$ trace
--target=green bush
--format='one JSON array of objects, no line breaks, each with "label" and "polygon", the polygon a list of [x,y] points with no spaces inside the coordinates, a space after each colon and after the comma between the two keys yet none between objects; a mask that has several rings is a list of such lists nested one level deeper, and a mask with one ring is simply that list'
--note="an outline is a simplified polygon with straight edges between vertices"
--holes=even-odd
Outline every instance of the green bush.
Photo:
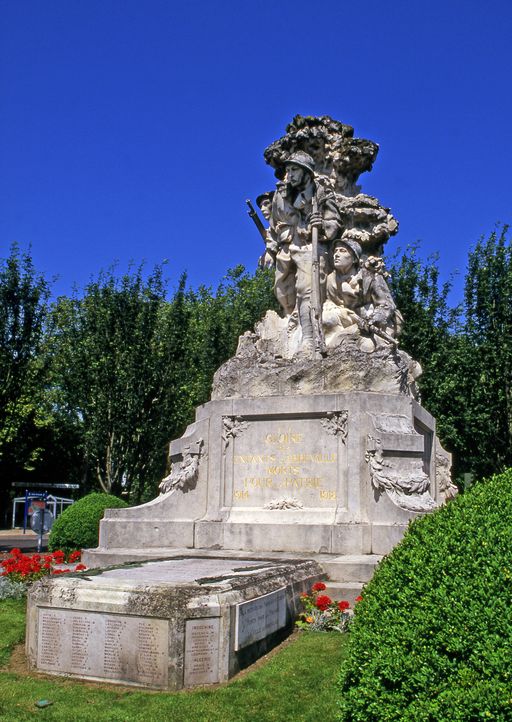
[{"label": "green bush", "polygon": [[512,470],[482,482],[438,511],[413,522],[402,541],[379,566],[356,611],[350,634],[347,658],[341,669],[341,721],[460,722],[482,720],[512,721]]},{"label": "green bush", "polygon": [[129,506],[126,502],[114,496],[102,493],[93,493],[84,497],[66,509],[55,522],[50,533],[48,546],[50,551],[61,549],[67,553],[74,550],[98,546],[99,523],[103,516],[105,509],[125,507]]}]

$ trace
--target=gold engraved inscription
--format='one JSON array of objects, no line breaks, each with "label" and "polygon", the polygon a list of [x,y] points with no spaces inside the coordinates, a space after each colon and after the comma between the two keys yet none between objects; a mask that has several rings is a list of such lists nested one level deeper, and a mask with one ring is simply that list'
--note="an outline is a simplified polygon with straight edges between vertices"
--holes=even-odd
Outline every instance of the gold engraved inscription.
[{"label": "gold engraved inscription", "polygon": [[239,500],[248,499],[249,497],[249,491],[247,490],[235,490],[234,493],[234,499]]},{"label": "gold engraved inscription", "polygon": [[276,445],[280,447],[285,447],[291,444],[301,443],[304,438],[304,434],[300,433],[295,433],[290,430],[285,431],[279,431],[276,433],[268,433],[265,437],[265,443],[271,445]]},{"label": "gold engraved inscription", "polygon": [[321,500],[336,500],[336,492],[331,490],[322,490],[319,492],[319,496]]},{"label": "gold engraved inscription", "polygon": [[[233,458],[233,468],[234,472],[232,496],[233,503],[259,505],[270,499],[285,497],[291,495],[296,497],[308,506],[329,505],[336,501],[336,487],[338,456],[336,451],[314,448],[317,442],[318,436],[297,431],[284,424],[262,433],[260,443],[253,437],[256,448],[247,448],[248,439],[236,449]],[[326,441],[320,441],[323,447]]]}]

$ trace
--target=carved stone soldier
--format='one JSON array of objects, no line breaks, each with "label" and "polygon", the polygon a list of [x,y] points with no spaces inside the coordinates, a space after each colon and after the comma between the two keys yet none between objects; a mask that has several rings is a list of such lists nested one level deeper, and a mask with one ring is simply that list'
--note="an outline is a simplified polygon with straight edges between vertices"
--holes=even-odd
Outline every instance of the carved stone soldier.
[{"label": "carved stone soldier", "polygon": [[[335,205],[330,195],[315,182],[314,162],[311,156],[304,152],[298,150],[285,161],[286,173],[284,181],[278,184],[272,203],[271,228],[277,244],[275,288],[276,296],[286,315],[290,317],[290,328],[300,325],[302,333],[302,348],[307,351],[311,350],[314,342],[311,315],[312,274],[312,227],[318,229],[320,282],[322,301],[325,296],[325,283],[328,267],[328,241],[335,236],[339,228],[339,216]],[[314,205],[318,206],[318,211],[314,213]]]},{"label": "carved stone soldier", "polygon": [[360,345],[363,351],[371,352],[379,345],[393,343],[401,328],[402,318],[394,302],[383,273],[384,269],[381,259],[370,257],[361,265],[361,245],[350,237],[350,233],[345,233],[342,238],[333,241],[332,252],[334,269],[327,278],[327,299],[324,304],[322,317],[327,347],[337,346],[341,337],[347,334],[357,334],[361,336]]},{"label": "carved stone soldier", "polygon": [[[258,266],[262,268],[273,268],[275,265],[275,261],[278,248],[273,229],[269,226],[265,231],[265,251],[258,261]],[[272,208],[272,202],[275,191],[271,191],[260,194],[256,199],[256,203],[266,221],[270,223]]]}]

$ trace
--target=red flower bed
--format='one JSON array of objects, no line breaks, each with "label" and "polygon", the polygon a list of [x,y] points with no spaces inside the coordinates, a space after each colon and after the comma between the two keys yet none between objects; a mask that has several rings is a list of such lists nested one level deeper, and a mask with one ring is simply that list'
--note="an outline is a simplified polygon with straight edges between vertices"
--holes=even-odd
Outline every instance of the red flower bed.
[{"label": "red flower bed", "polygon": [[319,594],[327,589],[326,584],[322,582],[316,582],[312,587],[310,595],[302,593],[300,598],[304,611],[300,616],[296,623],[298,627],[305,630],[322,631],[337,631],[342,632],[347,631],[351,616],[350,604],[347,600],[333,601],[327,594]]},{"label": "red flower bed", "polygon": [[43,555],[39,554],[26,555],[17,548],[13,548],[9,557],[0,562],[0,565],[3,570],[0,574],[0,576],[6,576],[15,581],[32,582],[46,575],[67,573],[71,571],[81,571],[87,568],[83,564],[79,564],[73,569],[58,569],[55,565],[61,565],[67,562],[72,564],[80,560],[81,552],[77,551],[71,553],[67,560],[64,552],[60,550]]}]

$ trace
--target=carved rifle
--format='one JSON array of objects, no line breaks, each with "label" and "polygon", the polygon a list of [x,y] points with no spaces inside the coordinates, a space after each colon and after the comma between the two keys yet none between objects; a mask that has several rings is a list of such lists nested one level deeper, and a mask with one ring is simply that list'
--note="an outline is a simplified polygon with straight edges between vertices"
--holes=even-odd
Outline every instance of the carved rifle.
[{"label": "carved rifle", "polygon": [[249,209],[248,214],[252,219],[256,226],[264,242],[267,240],[266,236],[266,232],[265,228],[251,202],[248,198],[246,201],[246,203]]},{"label": "carved rifle", "polygon": [[[312,227],[312,249],[311,306],[311,319],[313,330],[315,349],[316,356],[325,356],[327,352],[322,326],[321,292],[320,287],[320,274],[319,263],[318,240],[318,228]],[[312,199],[312,214],[318,214],[318,204],[316,192]]]},{"label": "carved rifle", "polygon": [[361,330],[371,333],[385,340],[393,346],[398,347],[399,341],[387,333],[374,324],[370,322],[360,318],[357,322],[357,324]]}]

